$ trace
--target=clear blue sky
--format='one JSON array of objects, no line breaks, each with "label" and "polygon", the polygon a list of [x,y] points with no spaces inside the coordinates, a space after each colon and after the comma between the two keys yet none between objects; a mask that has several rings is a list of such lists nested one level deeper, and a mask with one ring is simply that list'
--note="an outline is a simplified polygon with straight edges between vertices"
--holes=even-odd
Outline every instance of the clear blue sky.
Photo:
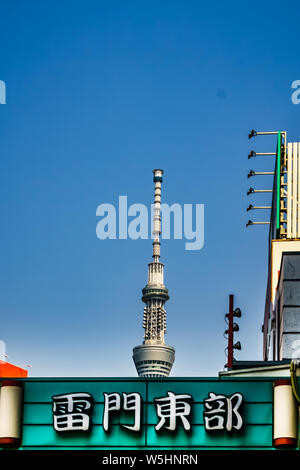
[{"label": "clear blue sky", "polygon": [[[18,364],[31,364],[30,376],[136,376],[131,348],[141,343],[143,333],[141,291],[145,284],[152,246],[150,241],[100,240],[96,238],[96,207],[103,202],[116,203],[119,195],[127,195],[129,203],[151,203],[153,198],[152,168],[165,169],[163,202],[205,203],[205,245],[201,251],[186,251],[182,240],[170,240],[162,243],[162,260],[165,264],[165,280],[171,296],[167,305],[168,343],[177,348],[173,376],[215,376],[225,365],[224,315],[227,310],[228,294],[233,293],[243,313],[237,338],[244,349],[235,356],[240,359],[262,359],[262,325],[266,283],[267,253],[267,227],[245,227],[247,205],[254,201],[268,202],[269,196],[246,198],[248,169],[272,169],[272,159],[247,161],[250,148],[274,151],[274,139],[248,141],[247,130],[287,130],[289,141],[300,140],[300,107],[291,103],[291,82],[300,78],[299,43],[299,3],[273,1],[259,2],[141,1],[88,1],[2,2],[0,36],[0,77],[7,85],[7,105],[0,105],[0,209],[1,213],[0,284],[1,339],[6,342],[9,361]],[[250,184],[262,188],[271,187],[271,177],[259,177]],[[269,214],[256,214],[256,220],[267,220]]]}]

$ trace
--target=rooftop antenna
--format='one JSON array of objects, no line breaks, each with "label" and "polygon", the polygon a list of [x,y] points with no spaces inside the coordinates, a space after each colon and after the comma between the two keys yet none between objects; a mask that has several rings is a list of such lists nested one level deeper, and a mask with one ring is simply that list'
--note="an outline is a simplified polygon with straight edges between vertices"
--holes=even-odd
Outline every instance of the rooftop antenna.
[{"label": "rooftop antenna", "polygon": [[270,221],[258,221],[248,220],[246,227],[254,225],[271,225],[271,230],[274,236],[271,238],[284,238],[286,234],[286,172],[286,166],[287,162],[286,155],[286,131],[261,131],[251,130],[248,135],[249,139],[251,139],[258,136],[277,135],[277,147],[276,152],[257,152],[252,149],[248,155],[248,159],[261,156],[275,156],[275,167],[274,171],[256,171],[251,169],[248,173],[248,179],[257,176],[265,176],[269,175],[273,176],[273,188],[259,189],[252,187],[249,188],[247,192],[247,197],[261,193],[272,193],[272,205],[259,205],[249,204],[246,212],[255,210],[270,209],[271,211]]}]

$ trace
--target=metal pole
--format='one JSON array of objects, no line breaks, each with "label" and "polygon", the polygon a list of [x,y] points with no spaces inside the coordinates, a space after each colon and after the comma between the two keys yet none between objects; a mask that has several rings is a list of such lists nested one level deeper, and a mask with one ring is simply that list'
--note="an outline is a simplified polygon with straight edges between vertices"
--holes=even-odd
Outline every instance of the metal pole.
[{"label": "metal pole", "polygon": [[270,222],[266,222],[262,221],[254,222],[251,220],[250,220],[246,223],[246,227],[250,226],[251,225],[266,225],[270,224]]},{"label": "metal pole", "polygon": [[270,224],[270,222],[258,221],[256,222],[252,222],[252,225],[266,224]]},{"label": "metal pole", "polygon": [[262,193],[269,192],[273,192],[273,190],[262,190],[256,189],[255,188],[254,193]]},{"label": "metal pole", "polygon": [[273,175],[276,173],[274,172],[254,172],[254,176],[259,175]]},{"label": "metal pole", "polygon": [[270,155],[268,156],[273,156],[278,155],[274,152],[266,152],[258,153],[260,152],[255,152],[255,155],[258,156],[266,156]]},{"label": "metal pole", "polygon": [[273,135],[278,134],[278,131],[267,131],[262,132],[256,132],[256,135]]},{"label": "metal pole", "polygon": [[233,301],[234,297],[231,293],[229,296],[229,304],[228,325],[228,358],[227,367],[228,369],[232,369],[233,361]]},{"label": "metal pole", "polygon": [[251,151],[248,155],[248,159],[253,158],[259,156],[276,156],[277,154],[278,153],[270,152],[257,152]]}]

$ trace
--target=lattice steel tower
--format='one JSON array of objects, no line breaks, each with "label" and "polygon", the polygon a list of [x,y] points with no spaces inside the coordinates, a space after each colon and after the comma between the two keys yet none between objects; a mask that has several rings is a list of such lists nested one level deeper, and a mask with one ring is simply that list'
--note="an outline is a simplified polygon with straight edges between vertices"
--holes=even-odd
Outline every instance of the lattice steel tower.
[{"label": "lattice steel tower", "polygon": [[175,349],[170,346],[166,346],[164,336],[166,332],[166,311],[164,307],[165,303],[169,298],[168,290],[164,284],[164,266],[160,261],[160,245],[161,223],[161,187],[163,170],[153,169],[155,188],[153,228],[153,261],[148,264],[148,283],[142,291],[143,295],[142,300],[146,305],[144,309],[143,327],[145,331],[143,344],[133,349],[133,359],[139,376],[146,377],[165,377],[169,376],[175,357]]}]

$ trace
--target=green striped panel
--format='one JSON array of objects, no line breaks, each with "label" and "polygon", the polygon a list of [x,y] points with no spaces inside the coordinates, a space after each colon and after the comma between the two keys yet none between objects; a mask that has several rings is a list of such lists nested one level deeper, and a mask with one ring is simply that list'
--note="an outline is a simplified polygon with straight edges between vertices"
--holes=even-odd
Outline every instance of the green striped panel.
[{"label": "green striped panel", "polygon": [[[241,413],[243,420],[244,424],[272,424],[272,404],[266,403],[268,404],[259,403],[261,404],[256,404],[245,404]],[[204,408],[203,404],[194,404],[192,406],[191,419],[189,419],[190,423],[195,424],[204,424],[203,413]],[[153,405],[147,405],[148,413],[148,424],[156,425],[159,420],[156,413],[156,407]],[[178,422],[181,421],[179,417]]]},{"label": "green striped panel", "polygon": [[81,446],[94,446],[98,447],[121,446],[145,446],[145,429],[139,433],[133,433],[117,425],[111,426],[110,432],[106,433],[101,426],[94,426],[91,432],[87,433],[74,432],[58,433],[54,430],[52,426],[46,425],[43,426],[39,425],[31,426],[24,425],[23,428],[22,447],[31,446],[43,446],[47,447],[52,446],[72,447]]},{"label": "green striped panel", "polygon": [[151,402],[155,399],[166,395],[168,391],[178,394],[191,394],[193,398],[194,402],[203,402],[204,398],[208,398],[208,392],[229,396],[237,392],[242,393],[245,402],[272,402],[272,395],[273,391],[272,386],[272,382],[251,382],[236,381],[200,382],[174,382],[176,381],[167,383],[163,382],[157,383],[153,382],[149,382],[148,387],[148,401]]},{"label": "green striped panel", "polygon": [[192,428],[192,432],[188,433],[182,427],[175,433],[168,432],[168,431],[156,432],[154,428],[148,426],[147,433],[147,446],[162,446],[177,447],[181,446],[212,447],[267,447],[272,446],[272,425],[246,425],[243,431],[229,433],[223,432],[219,433],[213,432],[206,432],[204,426],[199,425]]},{"label": "green striped panel", "polygon": [[[244,423],[253,424],[272,424],[272,404],[265,403],[252,404],[248,403],[244,405],[242,413]],[[24,413],[23,422],[25,425],[52,424],[53,420],[52,411],[52,405],[50,404],[26,404],[24,408]],[[112,424],[125,424],[129,425],[133,424],[133,417],[134,413],[129,411],[128,412],[123,411],[119,412],[110,412],[110,419]],[[148,424],[157,424],[158,420],[155,405],[151,404],[147,405],[144,404],[143,409],[143,418],[142,422],[145,423],[146,419],[146,412],[148,417]],[[190,422],[194,424],[203,424],[203,404],[193,404]],[[103,418],[104,404],[95,404],[93,407],[93,411],[91,417],[92,424],[98,425],[103,423]]]},{"label": "green striped panel", "polygon": [[[52,408],[52,404],[50,403],[48,404],[25,404],[24,409],[23,424],[27,425],[31,425],[46,424],[51,425],[53,422]],[[110,412],[110,422],[113,424],[121,424],[132,425],[134,421],[134,413],[129,411],[123,411],[118,412]],[[91,421],[92,425],[99,425],[103,423],[104,404],[94,404],[91,416]],[[142,420],[143,424],[145,422],[146,410],[146,406],[142,406],[143,419]]]},{"label": "green striped panel", "polygon": [[52,396],[55,395],[83,392],[89,393],[92,395],[95,402],[104,402],[104,398],[103,393],[111,393],[115,392],[120,394],[123,392],[128,393],[135,392],[140,393],[144,401],[146,397],[146,382],[118,382],[87,381],[81,380],[83,381],[65,382],[50,381],[46,382],[27,382],[25,385],[25,390],[24,399],[25,403],[31,403],[52,402]]}]

